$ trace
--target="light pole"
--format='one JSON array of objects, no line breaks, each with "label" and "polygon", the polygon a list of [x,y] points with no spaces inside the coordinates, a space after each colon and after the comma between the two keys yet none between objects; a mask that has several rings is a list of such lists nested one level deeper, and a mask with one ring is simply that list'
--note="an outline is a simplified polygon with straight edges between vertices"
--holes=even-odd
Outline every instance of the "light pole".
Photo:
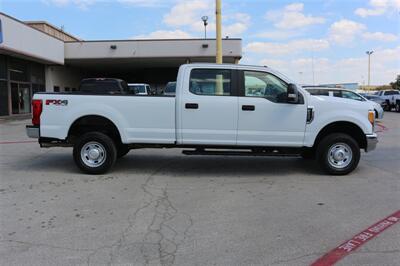
[{"label": "light pole", "polygon": [[298,72],[298,73],[300,77],[299,81],[300,79],[300,82],[304,83],[303,82],[303,74],[302,76],[303,72],[301,71]]},{"label": "light pole", "polygon": [[204,26],[204,39],[207,39],[207,28],[206,30],[208,23],[208,16],[202,16],[201,18],[203,22]]},{"label": "light pole", "polygon": [[372,49],[371,51],[366,51],[366,53],[368,56],[368,86],[370,86],[370,60],[371,56],[373,53]]}]

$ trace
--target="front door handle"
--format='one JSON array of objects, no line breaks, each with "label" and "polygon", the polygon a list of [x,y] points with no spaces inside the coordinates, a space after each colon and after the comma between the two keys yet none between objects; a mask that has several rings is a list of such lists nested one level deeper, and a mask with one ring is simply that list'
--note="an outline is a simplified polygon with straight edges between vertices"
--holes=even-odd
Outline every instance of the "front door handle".
[{"label": "front door handle", "polygon": [[186,109],[198,109],[199,107],[200,106],[196,103],[186,103],[185,106]]},{"label": "front door handle", "polygon": [[242,110],[245,111],[255,111],[255,106],[253,105],[242,105]]}]

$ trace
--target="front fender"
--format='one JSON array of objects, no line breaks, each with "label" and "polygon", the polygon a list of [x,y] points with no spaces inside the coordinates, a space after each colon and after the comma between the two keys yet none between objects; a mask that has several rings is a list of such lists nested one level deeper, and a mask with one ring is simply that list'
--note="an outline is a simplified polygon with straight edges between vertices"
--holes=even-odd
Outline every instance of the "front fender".
[{"label": "front fender", "polygon": [[357,126],[366,134],[373,134],[373,127],[369,121],[368,118],[369,105],[367,104],[356,103],[350,102],[350,104],[340,102],[340,101],[335,102],[321,101],[314,101],[314,119],[311,123],[306,125],[304,140],[304,146],[308,147],[312,147],[315,141],[318,134],[323,128],[332,123],[337,122],[348,122],[353,124]]}]

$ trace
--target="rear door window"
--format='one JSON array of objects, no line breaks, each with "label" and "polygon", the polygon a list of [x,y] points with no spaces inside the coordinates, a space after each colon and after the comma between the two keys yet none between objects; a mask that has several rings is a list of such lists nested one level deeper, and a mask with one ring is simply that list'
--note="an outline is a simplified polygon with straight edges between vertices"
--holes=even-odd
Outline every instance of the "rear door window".
[{"label": "rear door window", "polygon": [[228,96],[232,95],[231,91],[232,81],[231,83],[232,77],[231,70],[223,69],[194,69],[191,71],[190,78],[189,91],[194,94],[198,95],[221,96]]}]

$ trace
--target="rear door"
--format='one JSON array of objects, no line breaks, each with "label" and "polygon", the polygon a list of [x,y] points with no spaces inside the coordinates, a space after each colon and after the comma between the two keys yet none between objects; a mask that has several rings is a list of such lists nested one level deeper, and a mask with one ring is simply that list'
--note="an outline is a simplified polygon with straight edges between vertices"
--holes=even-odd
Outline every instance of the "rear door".
[{"label": "rear door", "polygon": [[271,73],[259,71],[240,71],[240,77],[238,128],[237,145],[262,146],[303,146],[303,142],[306,123],[306,116],[307,108],[304,102],[304,97],[300,94],[299,98],[300,100],[299,104],[291,104],[286,102],[287,95],[288,83]]},{"label": "rear door", "polygon": [[194,68],[189,70],[189,76],[186,80],[187,83],[181,89],[180,101],[179,102],[180,106],[181,122],[180,135],[182,144],[229,145],[235,145],[238,121],[238,104],[236,74],[236,70],[217,68]]}]

